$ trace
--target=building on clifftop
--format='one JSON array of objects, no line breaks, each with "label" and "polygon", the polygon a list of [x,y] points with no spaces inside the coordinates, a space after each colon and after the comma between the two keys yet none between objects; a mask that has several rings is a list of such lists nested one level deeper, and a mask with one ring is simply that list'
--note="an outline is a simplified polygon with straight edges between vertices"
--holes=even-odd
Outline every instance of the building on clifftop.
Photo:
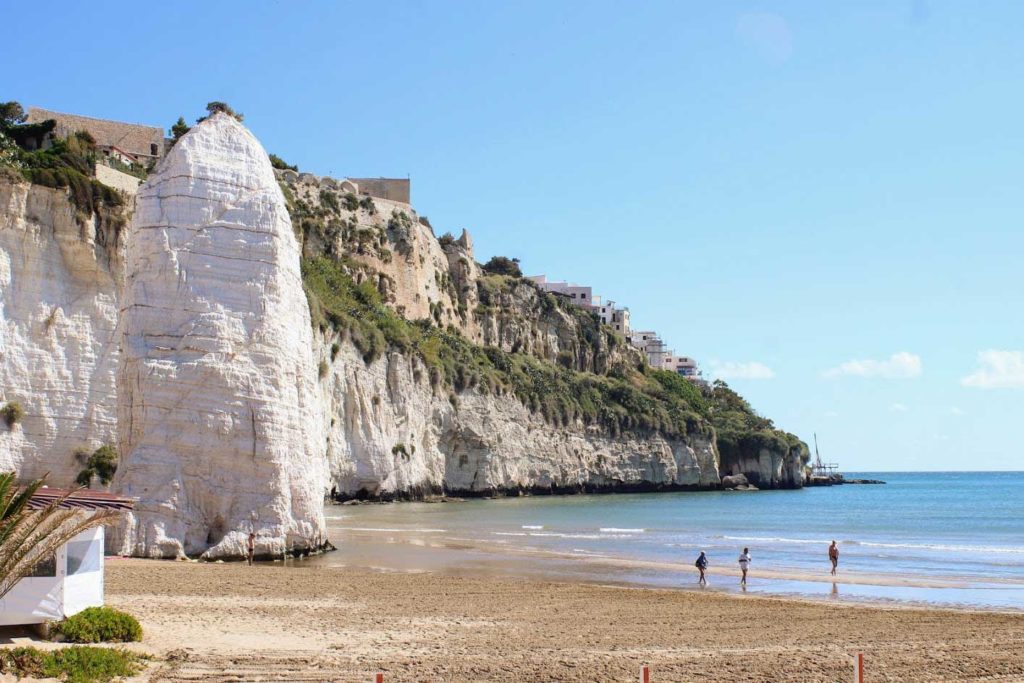
[{"label": "building on clifftop", "polygon": [[377,178],[350,178],[350,180],[358,186],[359,193],[368,195],[372,197],[401,203],[410,204],[411,190],[411,179]]},{"label": "building on clifftop", "polygon": [[48,120],[57,122],[52,134],[58,137],[67,137],[79,131],[87,131],[95,140],[97,149],[106,156],[125,160],[130,159],[145,167],[162,158],[166,150],[163,130],[158,127],[107,120],[57,112],[36,107],[30,107],[27,116],[27,123],[41,123]]}]

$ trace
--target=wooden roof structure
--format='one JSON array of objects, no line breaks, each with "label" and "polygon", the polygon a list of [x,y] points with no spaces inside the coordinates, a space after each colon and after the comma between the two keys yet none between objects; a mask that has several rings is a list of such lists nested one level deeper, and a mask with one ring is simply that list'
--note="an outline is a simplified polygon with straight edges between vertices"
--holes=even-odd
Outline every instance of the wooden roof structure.
[{"label": "wooden roof structure", "polygon": [[29,506],[33,509],[40,509],[58,500],[64,499],[58,507],[65,509],[96,510],[132,510],[135,503],[133,499],[121,497],[110,493],[88,489],[66,489],[46,487],[40,487],[30,499]]}]

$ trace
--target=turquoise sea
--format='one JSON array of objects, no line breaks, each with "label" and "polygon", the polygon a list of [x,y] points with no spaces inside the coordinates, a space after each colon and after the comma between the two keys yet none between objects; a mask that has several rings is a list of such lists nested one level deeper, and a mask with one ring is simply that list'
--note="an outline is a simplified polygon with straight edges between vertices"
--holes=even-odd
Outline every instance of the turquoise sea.
[{"label": "turquoise sea", "polygon": [[[1024,472],[920,473],[858,473],[846,476],[883,479],[886,485],[850,485],[787,491],[678,493],[531,497],[444,503],[409,503],[328,507],[330,537],[340,550],[309,561],[318,564],[370,567],[383,570],[461,573],[495,573],[690,589],[697,589],[693,563],[700,549],[710,556],[710,590],[739,591],[736,558],[745,545],[753,557],[748,593],[794,595],[833,600],[880,601],[1024,610]],[[826,549],[833,538],[839,542],[841,556],[839,577],[830,577]]]}]

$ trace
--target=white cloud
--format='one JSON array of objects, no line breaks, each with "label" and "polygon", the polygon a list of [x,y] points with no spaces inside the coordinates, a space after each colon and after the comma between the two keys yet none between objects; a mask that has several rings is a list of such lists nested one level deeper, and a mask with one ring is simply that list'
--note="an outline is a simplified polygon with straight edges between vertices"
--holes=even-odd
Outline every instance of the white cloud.
[{"label": "white cloud", "polygon": [[712,360],[710,364],[711,368],[711,374],[720,379],[770,379],[776,376],[772,369],[761,363],[757,362],[741,362],[729,361],[725,362]]},{"label": "white cloud", "polygon": [[892,379],[897,378],[911,378],[920,376],[922,372],[922,362],[920,357],[915,354],[904,352],[893,353],[888,359],[878,360],[869,359],[847,361],[838,366],[825,371],[822,376],[831,379],[846,376],[873,377]]},{"label": "white cloud", "polygon": [[898,412],[903,413],[909,411],[909,408],[904,404],[899,402],[891,404],[890,409],[889,407],[890,412]]},{"label": "white cloud", "polygon": [[961,384],[965,386],[987,389],[998,388],[1024,388],[1024,351],[987,350],[978,353],[978,363],[980,367],[970,374],[961,379]]},{"label": "white cloud", "polygon": [[951,406],[947,411],[948,414],[953,416],[957,416],[957,417],[965,415],[965,411],[960,408],[956,406]]},{"label": "white cloud", "polygon": [[825,417],[834,418],[839,417],[839,413],[836,411],[828,411],[826,412],[825,413]]}]

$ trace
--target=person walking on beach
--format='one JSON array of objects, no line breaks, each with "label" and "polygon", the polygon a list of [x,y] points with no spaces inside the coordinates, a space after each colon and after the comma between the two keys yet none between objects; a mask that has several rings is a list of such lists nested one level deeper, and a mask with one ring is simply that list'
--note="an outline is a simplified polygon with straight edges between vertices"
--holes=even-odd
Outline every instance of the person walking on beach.
[{"label": "person walking on beach", "polygon": [[699,556],[696,561],[695,564],[699,571],[699,585],[705,586],[707,583],[705,576],[705,572],[708,565],[708,561],[705,552],[701,551]]},{"label": "person walking on beach", "polygon": [[251,532],[248,537],[247,544],[247,559],[248,565],[252,565],[254,561],[255,541],[255,533]]},{"label": "person walking on beach", "polygon": [[837,542],[833,539],[828,551],[828,555],[832,566],[831,571],[831,575],[835,576],[837,573],[837,569],[839,558],[839,551],[837,546]]},{"label": "person walking on beach", "polygon": [[749,553],[749,548],[745,547],[739,557],[738,560],[742,574],[741,581],[741,586],[746,586],[747,578],[748,566],[752,560],[752,559]]}]

